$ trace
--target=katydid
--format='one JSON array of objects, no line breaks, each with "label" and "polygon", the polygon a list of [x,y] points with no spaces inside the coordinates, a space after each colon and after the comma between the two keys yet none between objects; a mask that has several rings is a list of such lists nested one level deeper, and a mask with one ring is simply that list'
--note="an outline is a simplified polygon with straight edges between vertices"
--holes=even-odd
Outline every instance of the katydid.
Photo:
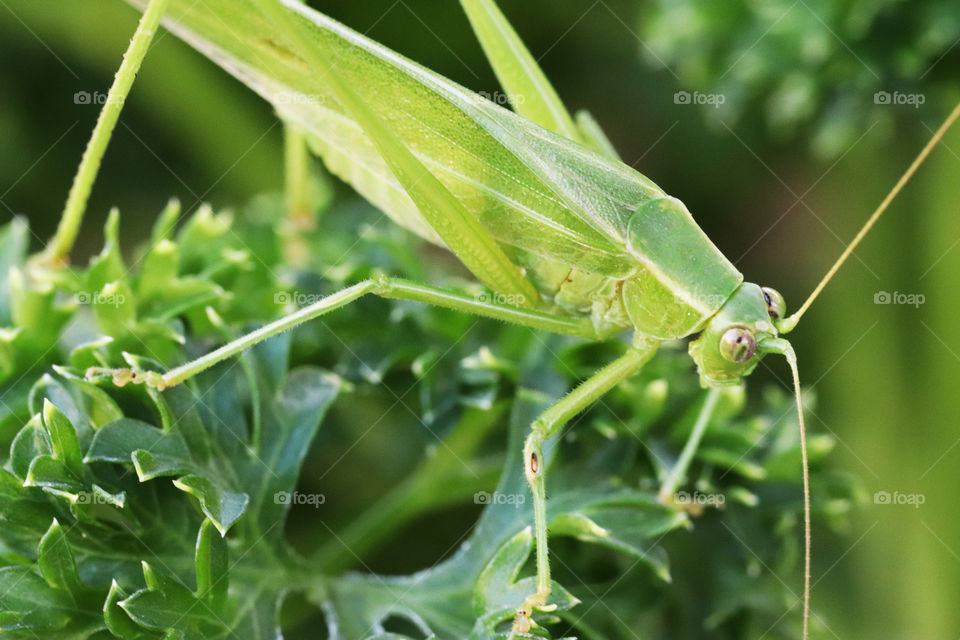
[{"label": "katydid", "polygon": [[179,383],[261,341],[368,295],[415,301],[589,340],[603,340],[628,330],[634,334],[623,355],[578,386],[534,421],[524,447],[524,471],[533,496],[538,589],[518,607],[510,637],[524,636],[535,624],[534,613],[551,610],[543,444],[574,417],[625,379],[639,372],[663,342],[695,336],[688,347],[708,396],[686,448],[664,482],[660,498],[669,504],[710,418],[720,386],[740,383],[768,352],[785,356],[791,369],[800,428],[804,503],[804,556],[803,636],[808,638],[811,534],[806,440],[796,356],[784,335],[791,330],[959,115],[958,105],[797,312],[787,317],[784,299],[775,290],[748,283],[704,234],[684,205],[615,157],[614,150],[589,116],[572,117],[492,0],[460,0],[503,86],[515,99],[516,112],[506,110],[293,0],[170,0],[165,25],[269,100],[283,120],[303,133],[330,171],[344,179],[397,223],[454,253],[479,281],[498,294],[492,302],[453,291],[386,276],[357,283],[168,372],[91,369],[88,376],[111,375],[117,383],[143,382],[161,390]]}]

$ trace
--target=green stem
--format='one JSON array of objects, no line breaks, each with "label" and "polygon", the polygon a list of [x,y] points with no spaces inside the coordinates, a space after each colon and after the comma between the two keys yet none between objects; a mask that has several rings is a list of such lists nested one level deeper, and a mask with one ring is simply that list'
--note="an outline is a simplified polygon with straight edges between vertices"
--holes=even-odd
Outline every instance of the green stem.
[{"label": "green stem", "polygon": [[431,456],[426,457],[406,479],[364,512],[333,539],[321,546],[312,558],[313,564],[322,574],[335,575],[351,567],[384,540],[397,533],[405,524],[414,520],[422,514],[465,501],[481,489],[495,485],[502,468],[502,459],[498,456],[481,460],[475,459],[475,453],[489,432],[502,422],[502,407],[496,407],[492,410],[467,410],[457,424]]},{"label": "green stem", "polygon": [[659,499],[668,504],[672,502],[672,498],[681,482],[683,482],[687,472],[718,401],[721,391],[720,387],[714,387],[709,391],[704,404],[698,416],[693,429],[683,449],[679,458],[660,488]]},{"label": "green stem", "polygon": [[50,263],[62,262],[69,256],[79,231],[91,190],[113,131],[141,64],[155,33],[168,0],[150,0],[116,74],[105,103],[84,153],[68,197],[56,234],[41,255],[41,259]]},{"label": "green stem", "polygon": [[306,139],[303,133],[289,124],[285,124],[284,129],[285,169],[285,198],[287,216],[297,229],[312,228],[314,223],[312,205],[310,195],[310,157]]},{"label": "green stem", "polygon": [[385,495],[318,550],[314,558],[317,568],[326,575],[337,575],[355,566],[360,558],[365,558],[385,540],[401,531],[406,524],[415,520],[426,513],[438,511],[448,506],[469,501],[478,491],[495,484],[502,468],[502,459],[481,462],[470,461],[478,476],[451,469],[438,474],[432,469],[421,467],[413,478],[404,482]]}]

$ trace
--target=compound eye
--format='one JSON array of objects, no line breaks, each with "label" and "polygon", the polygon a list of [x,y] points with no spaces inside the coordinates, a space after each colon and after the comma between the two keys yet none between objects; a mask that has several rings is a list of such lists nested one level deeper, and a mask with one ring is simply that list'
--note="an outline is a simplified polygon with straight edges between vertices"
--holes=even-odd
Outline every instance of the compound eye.
[{"label": "compound eye", "polygon": [[773,319],[778,320],[784,317],[786,313],[786,307],[784,297],[777,291],[768,287],[762,287],[761,290],[768,309],[769,316]]},{"label": "compound eye", "polygon": [[734,363],[743,363],[751,359],[756,352],[756,341],[752,332],[744,327],[733,327],[726,330],[722,336],[720,342],[720,351],[722,356],[727,360]]}]

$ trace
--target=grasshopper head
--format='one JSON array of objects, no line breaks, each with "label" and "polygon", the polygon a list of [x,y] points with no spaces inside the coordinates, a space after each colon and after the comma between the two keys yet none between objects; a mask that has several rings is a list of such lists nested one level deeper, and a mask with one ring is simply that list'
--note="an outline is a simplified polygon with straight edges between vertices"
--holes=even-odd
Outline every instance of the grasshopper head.
[{"label": "grasshopper head", "polygon": [[777,337],[781,321],[785,315],[785,306],[782,296],[773,289],[763,288],[751,283],[743,283],[731,296],[724,305],[707,323],[699,337],[690,344],[689,350],[691,356],[697,364],[702,384],[710,387],[737,383],[754,369],[762,356],[762,349],[758,348],[764,341]]}]

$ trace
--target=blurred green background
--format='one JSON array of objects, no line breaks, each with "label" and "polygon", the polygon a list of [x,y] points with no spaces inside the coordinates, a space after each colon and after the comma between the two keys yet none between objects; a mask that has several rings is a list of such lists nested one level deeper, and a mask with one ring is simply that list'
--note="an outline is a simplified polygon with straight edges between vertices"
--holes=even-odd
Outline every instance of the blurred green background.
[{"label": "blurred green background", "polygon": [[[803,299],[960,96],[960,12],[948,2],[690,2],[503,0],[502,6],[571,109],[588,108],[606,130],[625,160],[686,203],[700,224],[749,280],[777,287],[794,306]],[[960,628],[960,512],[954,492],[960,485],[960,395],[955,390],[960,364],[960,309],[955,278],[960,269],[960,134],[958,127],[948,137],[794,334],[804,384],[815,389],[820,401],[810,428],[831,433],[840,441],[833,464],[861,478],[866,496],[841,536],[815,530],[814,606],[837,638],[955,639]],[[99,249],[102,223],[112,205],[123,211],[122,236],[131,243],[141,238],[167,199],[177,195],[188,211],[204,200],[219,206],[239,205],[255,194],[282,184],[281,130],[267,105],[165,31],[155,41],[118,126],[91,201],[75,260],[82,261]],[[51,236],[98,109],[75,101],[77,92],[105,93],[139,14],[121,1],[2,0],[0,9],[0,222],[24,214],[39,238]],[[472,89],[493,93],[498,88],[457,2],[372,0],[364,2],[318,1],[313,6]],[[878,292],[922,294],[923,305],[875,304]],[[677,104],[677,91],[723,96],[722,106]],[[923,505],[875,504],[875,491],[921,496]],[[787,379],[785,365],[772,361],[751,380]],[[922,97],[923,104],[895,104],[897,94]],[[894,96],[888,105],[873,97],[878,90]]]}]

